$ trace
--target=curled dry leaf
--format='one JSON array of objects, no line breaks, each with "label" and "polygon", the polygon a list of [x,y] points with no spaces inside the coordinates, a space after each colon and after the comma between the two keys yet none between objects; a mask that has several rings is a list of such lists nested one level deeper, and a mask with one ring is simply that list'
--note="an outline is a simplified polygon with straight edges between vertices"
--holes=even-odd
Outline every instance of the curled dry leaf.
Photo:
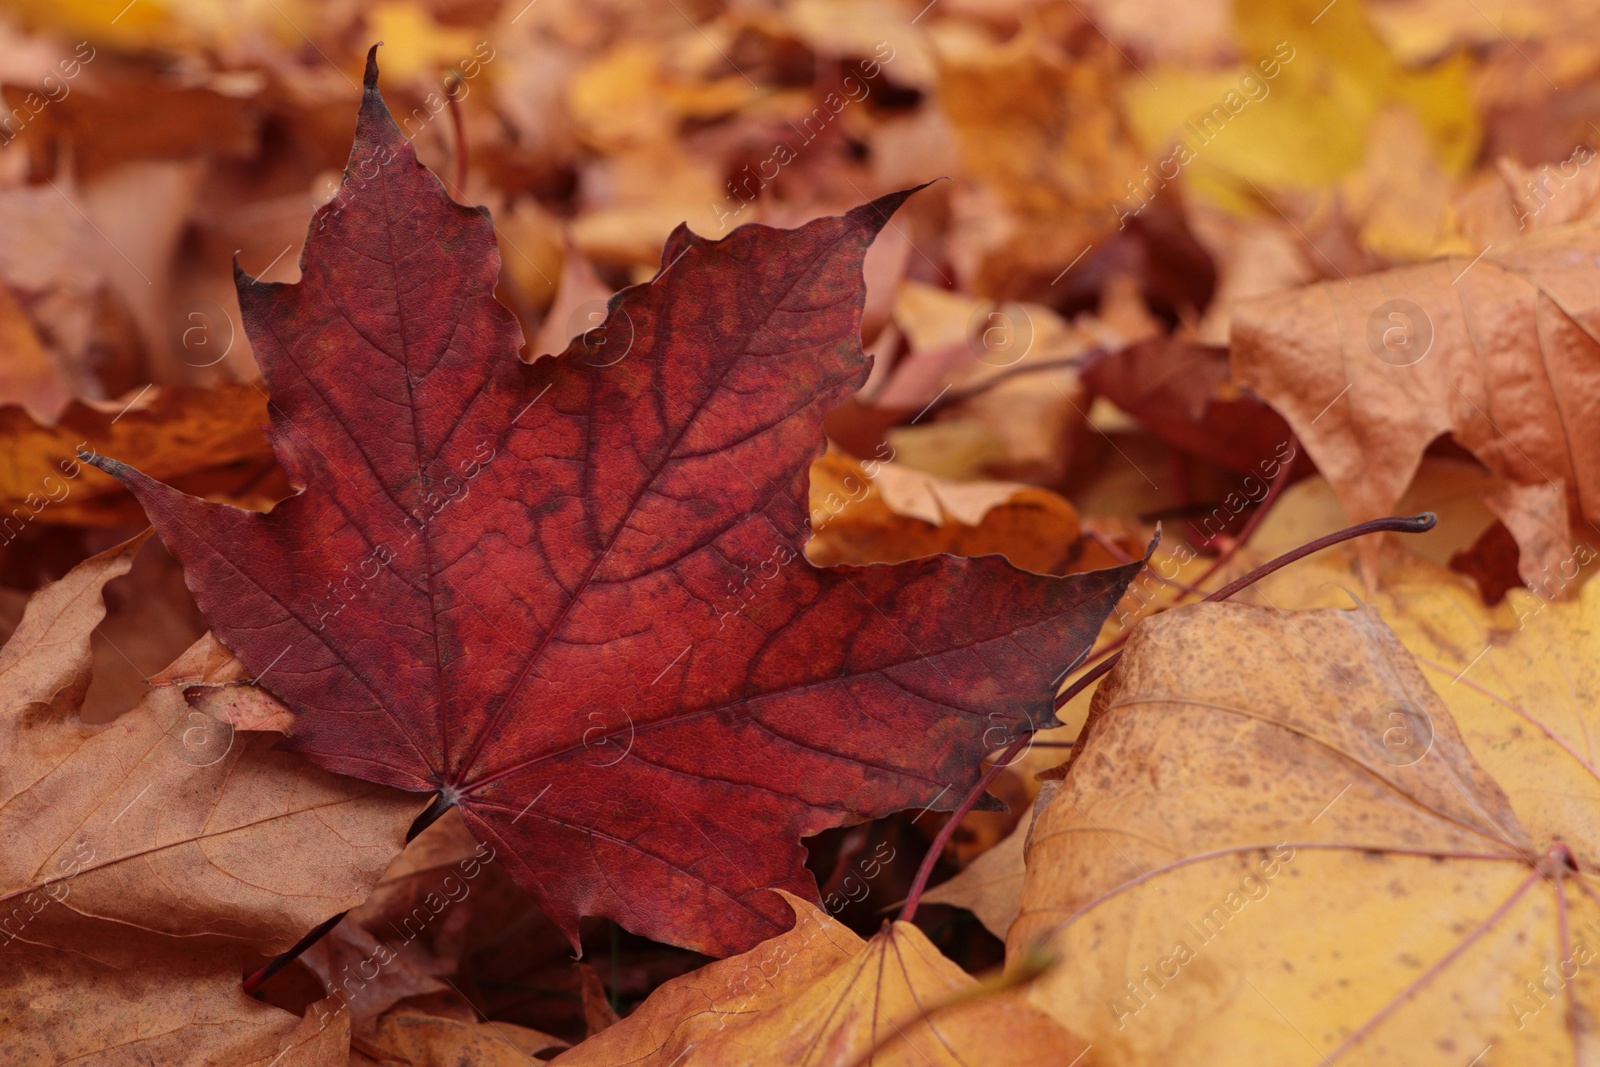
[{"label": "curled dry leaf", "polygon": [[[1419,266],[1298,289],[1245,302],[1234,315],[1232,360],[1236,376],[1283,413],[1356,522],[1388,513],[1414,475],[1424,450],[1435,438],[1449,433],[1496,474],[1519,487],[1563,486],[1572,519],[1600,520],[1600,464],[1585,443],[1600,433],[1600,308],[1595,299],[1600,222],[1548,229],[1483,251],[1479,257],[1455,256]],[[1547,536],[1549,500],[1538,494],[1507,497],[1499,512],[1523,549],[1522,573],[1529,580],[1557,560]]]},{"label": "curled dry leaf", "polygon": [[0,834],[8,845],[0,854],[0,1048],[7,1063],[125,1063],[134,1055],[165,1063],[264,1063],[298,1041],[281,1063],[326,1061],[304,1058],[326,1045],[323,1037],[294,1036],[299,1020],[247,998],[240,989],[240,945],[259,952],[281,952],[311,926],[359,901],[398,850],[419,803],[404,794],[328,774],[272,747],[278,735],[244,733],[187,706],[177,687],[154,688],[142,703],[103,728],[86,728],[73,717],[90,681],[89,635],[104,615],[100,589],[130,567],[143,536],[91,559],[36,595],[0,658]]},{"label": "curled dry leaf", "polygon": [[271,439],[300,493],[261,515],[188,497],[115,460],[96,460],[135,490],[217,633],[295,714],[291,746],[324,767],[404,789],[440,791],[574,942],[580,916],[602,914],[643,935],[717,954],[735,953],[788,928],[788,909],[770,887],[814,895],[802,837],[915,806],[954,807],[986,753],[1022,729],[1050,724],[1053,679],[1081,654],[1141,563],[1058,579],[1029,574],[993,558],[822,570],[803,561],[809,464],[822,450],[821,417],[867,377],[859,336],[865,249],[910,190],[789,230],[744,225],[719,242],[674,230],[655,279],[613,296],[604,326],[575,340],[561,356],[520,363],[517,321],[492,296],[499,259],[487,215],[452,202],[390,117],[378,90],[375,48],[342,192],[315,215],[298,285],[238,281],[243,317],[273,396]]},{"label": "curled dry leaf", "polygon": [[1049,490],[1008,482],[961,482],[940,478],[901,465],[868,461],[864,465],[837,451],[831,451],[811,466],[812,539],[806,546],[807,557],[818,566],[894,562],[942,553],[966,556],[1001,554],[1019,568],[1040,573],[1067,573],[1080,556],[1078,513],[1066,499]]},{"label": "curled dry leaf", "polygon": [[253,684],[248,671],[232,652],[209,631],[187,649],[178,659],[149,679],[152,686],[180,688],[190,706],[208,716],[237,730],[290,733],[293,725],[293,714],[266,691]]},{"label": "curled dry leaf", "polygon": [[624,1063],[641,1067],[705,1067],[756,1063],[794,1065],[852,1065],[869,1063],[882,1067],[947,1067],[975,1063],[1001,1067],[1073,1064],[1084,1046],[1014,990],[990,992],[942,955],[913,924],[895,922],[867,942],[804,900],[784,894],[797,918],[792,930],[743,953],[665,983],[627,1018],[552,1061],[565,1067],[607,1067]]},{"label": "curled dry leaf", "polygon": [[0,405],[0,441],[5,457],[0,463],[0,532],[12,538],[34,520],[56,524],[113,525],[141,521],[141,512],[129,493],[110,476],[79,461],[79,451],[129,457],[141,467],[163,472],[160,476],[202,495],[214,495],[243,506],[269,503],[274,498],[258,495],[262,473],[271,469],[272,458],[259,433],[267,414],[266,396],[253,384],[228,384],[213,388],[153,387],[117,401],[71,401],[54,424],[42,424],[21,404]]},{"label": "curled dry leaf", "polygon": [[[1492,1046],[1495,1057],[1520,1064],[1583,1063],[1599,989],[1592,966],[1600,925],[1586,797],[1546,796],[1547,819],[1527,820],[1469,749],[1452,715],[1373,608],[1284,613],[1241,605],[1208,604],[1171,611],[1143,624],[1097,695],[1086,743],[1033,831],[1021,911],[1007,944],[1012,954],[1046,940],[1067,962],[1030,991],[1034,1002],[1076,1025],[1102,1063],[1463,1064]],[[1526,983],[1562,976],[1536,1001]]]}]

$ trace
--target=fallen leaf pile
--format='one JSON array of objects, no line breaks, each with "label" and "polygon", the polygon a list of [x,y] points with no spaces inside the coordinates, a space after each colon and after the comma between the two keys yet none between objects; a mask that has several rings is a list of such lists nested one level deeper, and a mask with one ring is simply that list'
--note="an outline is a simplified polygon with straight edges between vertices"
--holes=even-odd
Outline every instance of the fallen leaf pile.
[{"label": "fallen leaf pile", "polygon": [[[1600,168],[1600,22],[1571,3],[949,0],[356,0],[343,4],[0,0],[0,1063],[481,1067],[529,1063],[703,1065],[1588,1064],[1600,1021],[1600,591]],[[1428,532],[1323,540],[1352,524],[1427,512]]]}]

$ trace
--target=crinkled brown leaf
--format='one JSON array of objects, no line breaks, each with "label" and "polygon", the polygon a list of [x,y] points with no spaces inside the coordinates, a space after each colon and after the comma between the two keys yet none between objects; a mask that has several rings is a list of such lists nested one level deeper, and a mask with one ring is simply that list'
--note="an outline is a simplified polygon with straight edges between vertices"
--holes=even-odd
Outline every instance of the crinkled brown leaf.
[{"label": "crinkled brown leaf", "polygon": [[[1412,268],[1319,284],[1246,302],[1234,316],[1232,354],[1235,375],[1283,414],[1337,492],[1352,522],[1387,514],[1411,480],[1426,448],[1435,438],[1449,433],[1488,467],[1520,489],[1496,509],[1523,547],[1523,576],[1531,580],[1556,561],[1548,535],[1552,498],[1564,497],[1572,522],[1600,520],[1600,454],[1590,444],[1600,432],[1600,223],[1587,222],[1547,230],[1483,250],[1481,257],[1455,256]],[[1571,541],[1568,533],[1553,542],[1563,547]]]}]

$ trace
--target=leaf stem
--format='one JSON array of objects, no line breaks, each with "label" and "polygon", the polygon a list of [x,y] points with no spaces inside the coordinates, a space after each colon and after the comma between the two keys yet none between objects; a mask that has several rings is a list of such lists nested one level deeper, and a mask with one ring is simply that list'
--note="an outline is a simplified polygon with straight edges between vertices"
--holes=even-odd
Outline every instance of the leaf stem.
[{"label": "leaf stem", "polygon": [[244,979],[243,990],[247,995],[256,996],[262,984],[312,946],[334,928],[349,913],[345,911],[332,916],[316,926],[288,950],[274,958]]},{"label": "leaf stem", "polygon": [[455,799],[444,790],[435,795],[428,808],[419,814],[408,831],[405,840],[408,844],[434,823],[456,804]]},{"label": "leaf stem", "polygon": [[[1410,517],[1388,517],[1357,524],[1313,540],[1260,566],[1205,597],[1207,602],[1224,600],[1291,563],[1329,547],[1357,537],[1380,532],[1423,533],[1433,528],[1438,519],[1432,512],[1426,512]],[[1007,747],[969,791],[934,838],[911,886],[899,918],[903,922],[912,921],[935,866],[960,822],[973,808],[997,777],[1031,744],[1033,733],[1029,731],[1021,734]],[[1089,686],[1111,671],[1120,660],[1122,652],[1118,651],[1083,674],[1055,699],[1055,708],[1060,709]]]},{"label": "leaf stem", "polygon": [[[332,916],[316,926],[290,948],[272,959],[243,980],[243,990],[247,995],[256,996],[260,988],[265,982],[329,933],[349,912],[345,911]],[[447,793],[442,791],[435,795],[430,805],[419,814],[408,831],[405,840],[408,844],[446,813],[455,803],[454,799],[447,799]]]},{"label": "leaf stem", "polygon": [[1372,533],[1391,532],[1418,534],[1431,530],[1437,524],[1437,516],[1431,512],[1424,512],[1412,517],[1388,517],[1368,521],[1329,534],[1306,543],[1262,565],[1207,596],[1206,601],[1224,600],[1265,577],[1290,564],[1324,549],[1352,539]]}]

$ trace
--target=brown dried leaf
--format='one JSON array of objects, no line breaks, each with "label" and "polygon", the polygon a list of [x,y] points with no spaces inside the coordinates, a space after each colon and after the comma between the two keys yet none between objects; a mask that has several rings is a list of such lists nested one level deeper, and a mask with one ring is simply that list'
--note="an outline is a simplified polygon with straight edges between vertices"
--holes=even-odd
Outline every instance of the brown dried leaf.
[{"label": "brown dried leaf", "polygon": [[[1335,489],[1351,520],[1364,521],[1390,512],[1416,471],[1425,448],[1448,432],[1491,470],[1517,486],[1563,486],[1573,518],[1600,520],[1600,453],[1588,445],[1600,432],[1600,266],[1600,222],[1548,229],[1484,251],[1479,258],[1451,257],[1420,266],[1304,288],[1247,302],[1235,312],[1232,357],[1235,376],[1281,411]],[[1570,535],[1548,538],[1549,502],[1542,493],[1505,496],[1496,509],[1523,547],[1525,575],[1552,563],[1549,545],[1568,542]]]},{"label": "brown dried leaf", "polygon": [[375,1033],[352,1041],[356,1054],[351,1057],[352,1067],[376,1063],[388,1067],[525,1067],[548,1062],[537,1054],[566,1048],[567,1042],[539,1031],[498,1021],[479,1022],[434,1014],[408,1004],[389,1012],[378,1021]]},{"label": "brown dried leaf", "polygon": [[[100,589],[129,568],[146,534],[87,561],[33,598],[20,625],[0,654],[0,840],[0,897],[8,911],[0,923],[0,1019],[12,1020],[7,1062],[129,1063],[129,1055],[164,1063],[264,1063],[277,1056],[297,1024],[293,1017],[248,999],[240,988],[240,945],[265,953],[282,951],[320,921],[359,902],[393,856],[420,804],[413,796],[332,775],[273,748],[275,735],[240,732],[188,706],[177,686],[153,688],[139,705],[104,727],[88,728],[74,717],[92,674],[89,635],[104,615]],[[301,1049],[278,1062],[327,1062],[305,1058],[324,1041],[307,1037]]]}]

